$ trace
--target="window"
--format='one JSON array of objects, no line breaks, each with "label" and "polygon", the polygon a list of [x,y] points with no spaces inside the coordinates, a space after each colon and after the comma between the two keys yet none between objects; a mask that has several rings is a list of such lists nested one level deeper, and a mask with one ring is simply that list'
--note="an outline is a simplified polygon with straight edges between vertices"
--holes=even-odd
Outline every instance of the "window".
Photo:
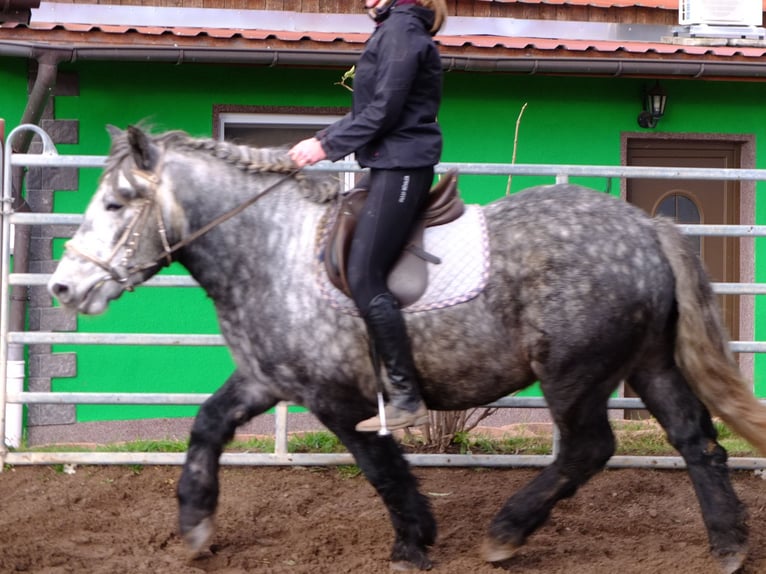
[{"label": "window", "polygon": [[[256,147],[287,147],[301,140],[314,135],[317,131],[339,119],[345,114],[346,110],[342,108],[289,108],[253,106],[234,106],[216,105],[214,109],[214,138]],[[339,177],[343,180],[345,189],[353,188],[355,172],[338,172]],[[343,159],[350,161],[354,161],[354,156],[350,155]]]},{"label": "window", "polygon": [[[662,199],[658,204],[655,210],[655,215],[661,215],[672,219],[679,224],[701,224],[701,219],[700,210],[692,198],[680,193],[672,192]],[[701,255],[701,236],[690,236],[688,239],[695,245],[697,256]]]}]

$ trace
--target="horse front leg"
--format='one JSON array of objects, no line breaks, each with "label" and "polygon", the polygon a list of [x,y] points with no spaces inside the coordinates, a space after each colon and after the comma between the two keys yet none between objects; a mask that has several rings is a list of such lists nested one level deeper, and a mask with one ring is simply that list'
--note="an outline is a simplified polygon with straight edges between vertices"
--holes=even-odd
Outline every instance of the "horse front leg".
[{"label": "horse front leg", "polygon": [[355,417],[351,420],[343,419],[336,413],[330,415],[315,413],[322,423],[336,435],[354,457],[358,466],[386,505],[395,534],[395,539],[391,554],[391,569],[396,570],[428,570],[433,566],[428,556],[428,547],[434,545],[437,530],[436,523],[428,500],[418,489],[417,479],[412,473],[400,447],[391,436],[379,436],[375,433],[358,433],[354,428],[360,417]]},{"label": "horse front leg", "polygon": [[250,387],[244,392],[248,381],[236,370],[221,388],[202,404],[193,424],[186,458],[177,489],[177,496],[179,504],[179,529],[188,547],[196,554],[207,546],[214,532],[214,516],[217,506],[219,491],[219,459],[225,445],[233,438],[236,428],[275,405],[278,401],[267,392],[257,393]]}]

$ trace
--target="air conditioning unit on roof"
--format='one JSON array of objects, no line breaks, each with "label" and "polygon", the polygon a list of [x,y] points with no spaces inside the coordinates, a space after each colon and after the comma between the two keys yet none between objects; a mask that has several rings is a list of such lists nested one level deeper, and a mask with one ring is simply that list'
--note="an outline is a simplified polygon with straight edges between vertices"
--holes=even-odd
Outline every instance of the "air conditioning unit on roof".
[{"label": "air conditioning unit on roof", "polygon": [[704,25],[761,26],[763,19],[762,0],[679,0],[679,24],[684,25]]}]

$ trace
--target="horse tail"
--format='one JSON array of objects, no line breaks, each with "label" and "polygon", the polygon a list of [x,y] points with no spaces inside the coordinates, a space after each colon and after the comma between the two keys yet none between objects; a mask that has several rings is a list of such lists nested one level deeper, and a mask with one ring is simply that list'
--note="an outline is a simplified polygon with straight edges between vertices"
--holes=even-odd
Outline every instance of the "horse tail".
[{"label": "horse tail", "polygon": [[728,426],[766,456],[766,407],[760,403],[743,377],[729,347],[729,339],[723,323],[720,310],[707,275],[697,255],[672,222],[659,218],[655,221],[662,250],[669,262],[675,277],[675,295],[678,309],[677,330],[675,346],[675,360],[696,395],[714,415],[718,415]]}]

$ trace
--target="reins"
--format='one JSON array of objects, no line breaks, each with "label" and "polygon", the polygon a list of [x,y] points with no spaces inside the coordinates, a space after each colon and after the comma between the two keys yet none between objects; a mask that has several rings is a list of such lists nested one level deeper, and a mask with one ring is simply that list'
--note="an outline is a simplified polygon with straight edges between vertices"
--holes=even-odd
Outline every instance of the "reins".
[{"label": "reins", "polygon": [[[77,245],[71,240],[66,243],[66,249],[71,250],[105,270],[111,278],[118,282],[127,284],[126,290],[133,290],[128,278],[133,274],[148,269],[160,264],[164,258],[166,266],[170,264],[174,253],[196,240],[217,226],[234,217],[276,189],[283,183],[300,172],[302,168],[295,168],[288,172],[254,196],[235,207],[223,213],[211,221],[171,246],[168,242],[166,229],[159,207],[156,211],[158,231],[162,241],[163,251],[156,259],[138,266],[129,267],[129,260],[136,251],[140,234],[135,228],[149,217],[147,208],[157,207],[156,191],[160,181],[156,174],[133,169],[133,175],[137,175],[147,180],[151,184],[152,196],[146,199],[137,213],[126,228],[107,260],[103,260]],[[122,246],[127,246],[120,266],[113,265],[112,261]]]},{"label": "reins", "polygon": [[[291,178],[299,172],[302,168],[297,168],[287,173],[255,196],[234,208],[220,215],[210,222],[192,233],[188,236],[167,249],[163,256],[168,256],[189,244],[220,224],[232,218],[271,192],[284,182]],[[159,262],[158,258],[154,263]]]}]

